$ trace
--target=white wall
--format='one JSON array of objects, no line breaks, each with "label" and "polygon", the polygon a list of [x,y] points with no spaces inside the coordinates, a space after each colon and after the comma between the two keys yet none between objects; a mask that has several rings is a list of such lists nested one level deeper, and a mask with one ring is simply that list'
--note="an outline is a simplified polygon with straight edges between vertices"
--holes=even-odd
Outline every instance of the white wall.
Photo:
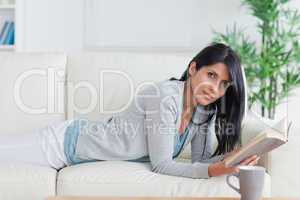
[{"label": "white wall", "polygon": [[17,20],[16,18],[17,26],[16,36],[17,42],[18,50],[23,51],[78,51],[82,49],[83,43],[83,0],[17,0]]},{"label": "white wall", "polygon": [[116,0],[18,0],[18,13],[17,18],[19,30],[17,36],[19,43],[19,50],[30,51],[76,51],[84,48],[109,49],[148,49],[177,51],[188,50],[198,50],[210,42],[212,37],[212,30],[224,31],[227,25],[231,25],[235,22],[242,25],[247,24],[247,31],[251,33],[254,37],[257,33],[253,30],[255,23],[252,18],[245,14],[245,8],[240,6],[240,0],[221,1],[217,0],[206,1],[190,0],[166,0],[162,1],[158,0],[128,0],[124,1]]},{"label": "white wall", "polygon": [[240,0],[221,1],[219,0],[201,1],[197,0],[150,0],[128,0],[124,1],[114,0],[86,0],[86,27],[85,42],[88,47],[95,47],[101,49],[109,48],[116,49],[122,48],[131,49],[152,49],[159,50],[163,49],[176,50],[197,50],[211,42],[212,30],[224,31],[229,23],[231,25],[235,22],[250,26],[247,30],[251,33],[256,34],[253,30],[255,23],[252,17],[245,15],[245,8],[240,6]]}]

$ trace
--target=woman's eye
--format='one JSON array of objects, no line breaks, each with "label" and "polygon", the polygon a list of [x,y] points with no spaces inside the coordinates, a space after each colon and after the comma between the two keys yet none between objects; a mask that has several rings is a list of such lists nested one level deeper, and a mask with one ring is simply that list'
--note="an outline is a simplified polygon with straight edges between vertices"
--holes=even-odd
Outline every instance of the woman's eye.
[{"label": "woman's eye", "polygon": [[231,82],[227,81],[225,82],[223,82],[223,86],[224,88],[228,88],[231,84]]},{"label": "woman's eye", "polygon": [[215,74],[212,72],[208,72],[208,76],[209,78],[213,78],[214,79],[215,78]]}]

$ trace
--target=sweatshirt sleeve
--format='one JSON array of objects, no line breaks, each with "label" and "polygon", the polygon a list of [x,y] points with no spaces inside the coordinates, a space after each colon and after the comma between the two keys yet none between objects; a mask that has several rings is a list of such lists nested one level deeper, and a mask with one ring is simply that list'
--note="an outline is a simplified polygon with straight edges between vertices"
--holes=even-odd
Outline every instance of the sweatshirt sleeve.
[{"label": "sweatshirt sleeve", "polygon": [[176,117],[178,109],[177,108],[176,102],[173,96],[167,96],[162,94],[162,95],[151,98],[148,98],[145,102],[145,109],[146,113],[145,118],[145,127],[147,134],[148,144],[148,148],[149,156],[152,167],[152,171],[158,173],[169,175],[186,177],[193,178],[209,178],[208,171],[208,167],[211,163],[203,163],[199,162],[189,163],[178,162],[173,160],[174,134],[176,134]]}]

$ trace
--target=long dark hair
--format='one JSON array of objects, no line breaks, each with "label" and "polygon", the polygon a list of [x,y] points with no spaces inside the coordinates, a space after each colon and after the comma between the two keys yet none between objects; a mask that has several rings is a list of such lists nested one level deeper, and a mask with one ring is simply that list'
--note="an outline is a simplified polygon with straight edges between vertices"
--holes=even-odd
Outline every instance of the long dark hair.
[{"label": "long dark hair", "polygon": [[[220,98],[214,102],[207,106],[211,107],[217,107],[216,120],[215,127],[216,135],[218,142],[217,148],[211,157],[229,152],[233,150],[240,143],[241,133],[241,125],[243,118],[245,110],[245,89],[243,73],[241,68],[240,59],[238,55],[228,46],[221,43],[213,43],[202,50],[191,60],[188,66],[195,61],[197,70],[205,66],[212,65],[217,63],[221,63],[225,64],[228,68],[231,80],[232,80],[232,85],[227,89],[225,94]],[[179,80],[173,77],[168,80],[173,80],[186,81],[188,77],[188,69],[186,69]]]}]

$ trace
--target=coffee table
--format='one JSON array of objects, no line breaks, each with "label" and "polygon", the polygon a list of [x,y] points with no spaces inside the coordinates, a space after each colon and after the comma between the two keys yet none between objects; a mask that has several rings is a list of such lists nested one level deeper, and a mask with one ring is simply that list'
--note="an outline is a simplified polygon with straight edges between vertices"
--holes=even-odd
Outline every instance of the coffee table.
[{"label": "coffee table", "polygon": [[[55,197],[50,197],[46,199],[49,200],[240,200],[240,198],[236,198],[232,197],[233,198],[228,197],[224,198],[220,197],[213,198],[215,197],[84,197],[66,196],[59,196]],[[261,200],[300,200],[300,198],[264,198]]]}]

